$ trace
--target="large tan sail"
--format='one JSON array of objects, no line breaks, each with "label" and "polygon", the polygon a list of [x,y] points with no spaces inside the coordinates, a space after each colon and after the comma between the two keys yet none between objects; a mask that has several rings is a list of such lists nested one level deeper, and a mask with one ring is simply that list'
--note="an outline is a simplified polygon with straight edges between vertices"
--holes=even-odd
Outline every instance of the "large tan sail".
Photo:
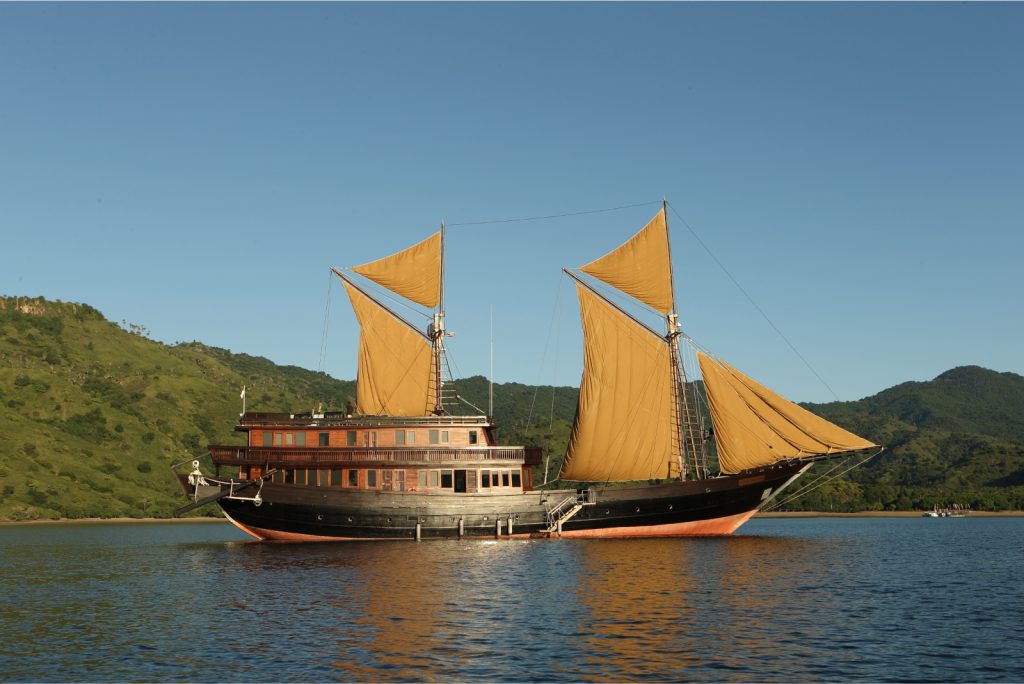
[{"label": "large tan sail", "polygon": [[360,325],[356,407],[357,412],[365,415],[422,416],[432,414],[431,384],[433,376],[433,355],[430,343],[422,334],[411,328],[345,281],[345,287]]},{"label": "large tan sail", "polygon": [[776,394],[722,361],[698,352],[698,358],[711,411],[721,472],[727,474],[771,464],[781,460],[845,451],[873,448],[877,445],[843,429]]},{"label": "large tan sail", "polygon": [[389,256],[358,266],[352,267],[351,270],[412,301],[430,308],[437,307],[440,297],[440,281],[441,259],[440,250],[441,234],[438,232],[411,247]]},{"label": "large tan sail", "polygon": [[678,464],[679,444],[673,437],[673,396],[670,351],[666,342],[633,322],[581,285],[577,285],[584,336],[584,368],[577,411],[566,458],[560,475],[560,479],[597,482],[637,480],[668,477],[671,464]]},{"label": "large tan sail", "polygon": [[666,315],[672,312],[674,307],[671,268],[666,218],[663,208],[649,223],[629,240],[604,256],[580,268],[584,272],[626,293]]}]

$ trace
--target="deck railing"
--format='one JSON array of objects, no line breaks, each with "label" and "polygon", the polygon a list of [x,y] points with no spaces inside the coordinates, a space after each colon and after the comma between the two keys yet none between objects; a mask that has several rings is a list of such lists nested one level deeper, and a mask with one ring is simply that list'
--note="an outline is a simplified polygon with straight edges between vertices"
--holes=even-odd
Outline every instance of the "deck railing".
[{"label": "deck railing", "polygon": [[311,463],[320,464],[365,462],[415,462],[428,463],[494,461],[506,462],[513,461],[524,461],[526,450],[522,447],[427,448],[285,448],[210,446],[210,452],[216,464],[250,464],[257,465],[265,463],[286,464],[300,464]]}]

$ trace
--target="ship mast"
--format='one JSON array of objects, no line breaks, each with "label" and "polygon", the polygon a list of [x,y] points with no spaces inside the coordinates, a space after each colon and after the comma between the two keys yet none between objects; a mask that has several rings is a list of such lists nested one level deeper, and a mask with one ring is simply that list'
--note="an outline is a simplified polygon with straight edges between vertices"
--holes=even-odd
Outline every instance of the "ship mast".
[{"label": "ship mast", "polygon": [[692,406],[687,395],[687,380],[679,349],[678,341],[681,334],[677,311],[673,269],[667,210],[667,200],[663,198],[662,211],[664,216],[669,263],[672,310],[666,316],[666,340],[669,344],[673,379],[675,422],[676,437],[679,444],[679,475],[681,480],[685,480],[687,452],[691,458],[694,475],[698,478],[702,477],[700,463],[697,451],[698,440],[694,430],[696,406]]},{"label": "ship mast", "polygon": [[671,292],[672,309],[670,313],[666,314],[666,333],[665,338],[670,348],[670,359],[672,376],[674,425],[675,437],[679,446],[678,457],[679,479],[685,481],[685,443],[682,420],[680,415],[681,403],[685,403],[684,387],[680,371],[678,340],[680,333],[676,303],[676,298],[674,284],[674,273],[671,255],[671,243],[669,231],[667,212],[667,201],[663,197],[662,206],[662,212],[664,216],[669,268],[669,281]]},{"label": "ship mast", "polygon": [[445,336],[444,311],[444,282],[445,226],[442,221],[440,232],[440,256],[438,308],[434,315],[431,337],[434,369],[434,414],[441,415],[445,414],[442,397],[442,368],[444,348],[443,340]]}]

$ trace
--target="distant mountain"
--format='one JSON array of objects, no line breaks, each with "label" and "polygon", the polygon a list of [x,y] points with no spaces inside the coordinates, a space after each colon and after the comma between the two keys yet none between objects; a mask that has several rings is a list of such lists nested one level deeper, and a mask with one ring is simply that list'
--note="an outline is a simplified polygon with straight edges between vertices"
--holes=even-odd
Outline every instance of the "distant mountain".
[{"label": "distant mountain", "polygon": [[798,503],[807,509],[896,509],[923,508],[952,503],[966,503],[980,509],[1024,509],[1024,377],[1013,373],[1000,373],[973,365],[950,369],[928,382],[906,382],[859,401],[804,405],[809,409],[853,431],[886,446],[886,453],[852,473],[835,488],[825,487]]},{"label": "distant mountain", "polygon": [[[202,454],[206,443],[239,443],[234,429],[241,406],[239,390],[246,385],[248,409],[273,411],[339,409],[354,399],[354,383],[292,366],[279,366],[264,358],[233,353],[196,342],[168,345],[149,340],[142,326],[111,323],[89,305],[0,296],[0,515],[0,519],[169,516],[183,500],[166,467]],[[976,508],[1024,508],[1024,377],[971,366],[951,370],[928,382],[907,382],[861,400],[806,406],[814,411],[887,447],[886,453],[836,482],[820,487],[790,507],[842,510],[929,507],[935,503],[969,503]],[[563,460],[579,389],[506,383],[494,385],[494,411],[502,443],[539,445],[545,448],[547,477],[554,479]],[[467,412],[488,412],[488,382],[478,375],[455,382]],[[535,471],[535,482],[544,481],[544,464]]]}]

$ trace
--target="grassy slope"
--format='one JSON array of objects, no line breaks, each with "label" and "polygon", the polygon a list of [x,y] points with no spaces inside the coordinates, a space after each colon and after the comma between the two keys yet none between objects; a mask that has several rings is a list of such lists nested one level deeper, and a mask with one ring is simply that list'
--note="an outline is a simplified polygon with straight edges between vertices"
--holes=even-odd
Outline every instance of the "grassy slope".
[{"label": "grassy slope", "polygon": [[0,299],[0,480],[0,519],[112,516],[168,516],[182,500],[166,466],[202,453],[206,443],[238,443],[240,437],[233,430],[240,407],[239,388],[247,384],[248,409],[298,410],[322,401],[328,406],[341,406],[352,395],[353,384],[294,367],[279,367],[263,359],[193,344],[167,346],[125,331],[88,306],[21,299]]}]

